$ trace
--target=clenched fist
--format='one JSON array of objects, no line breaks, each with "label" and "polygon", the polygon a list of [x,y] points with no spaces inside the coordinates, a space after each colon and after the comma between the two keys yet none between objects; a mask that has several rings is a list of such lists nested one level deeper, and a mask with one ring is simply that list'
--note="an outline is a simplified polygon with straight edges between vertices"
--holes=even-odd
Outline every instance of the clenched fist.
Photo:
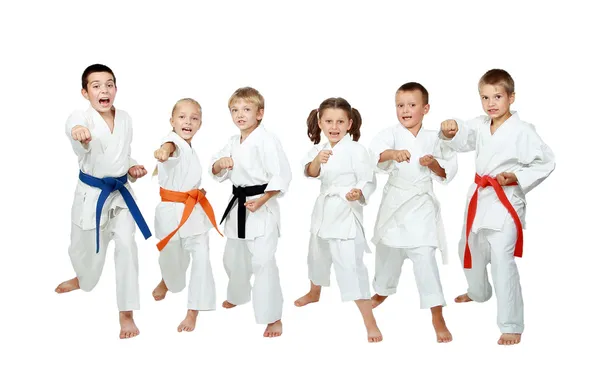
[{"label": "clenched fist", "polygon": [[77,126],[73,127],[71,134],[74,141],[75,140],[81,142],[82,144],[86,144],[90,142],[91,140],[91,134],[88,128],[81,126]]},{"label": "clenched fist", "polygon": [[323,150],[319,152],[315,158],[316,161],[321,164],[326,163],[327,163],[329,158],[333,153],[331,150]]},{"label": "clenched fist", "polygon": [[410,162],[411,153],[407,150],[395,150],[393,154],[393,155],[392,159],[397,162],[404,162],[402,161]]},{"label": "clenched fist", "polygon": [[147,171],[143,165],[137,165],[130,167],[130,168],[128,172],[131,177],[136,178],[140,178],[146,175]]},{"label": "clenched fist", "polygon": [[449,138],[453,138],[456,134],[458,131],[458,125],[456,121],[451,119],[450,120],[446,120],[442,122],[441,127],[442,132],[445,137]]}]

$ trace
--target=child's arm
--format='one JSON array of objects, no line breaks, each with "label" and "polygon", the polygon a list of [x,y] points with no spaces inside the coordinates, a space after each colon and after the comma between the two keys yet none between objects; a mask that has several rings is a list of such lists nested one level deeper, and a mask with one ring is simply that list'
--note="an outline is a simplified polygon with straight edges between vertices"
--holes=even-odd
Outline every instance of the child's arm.
[{"label": "child's arm", "polygon": [[442,144],[440,139],[437,143],[432,155],[426,155],[420,159],[420,163],[422,166],[426,166],[431,170],[433,179],[442,184],[447,184],[455,177],[458,167],[456,152],[450,148]]},{"label": "child's arm", "polygon": [[233,169],[234,164],[231,155],[232,140],[236,137],[230,139],[224,147],[217,153],[213,155],[211,160],[212,166],[211,165],[210,175],[219,182],[222,182],[230,177],[230,170]]},{"label": "child's arm", "polygon": [[327,163],[329,158],[333,153],[331,150],[320,150],[316,155],[311,162],[305,165],[305,176],[310,177],[316,178],[320,176],[321,164]]},{"label": "child's arm", "polygon": [[89,124],[83,111],[74,111],[68,118],[65,125],[65,132],[70,141],[72,147],[76,155],[82,156],[90,152],[90,148],[89,143],[92,139],[91,133],[89,129]]},{"label": "child's arm", "polygon": [[270,199],[275,196],[279,198],[284,196],[288,189],[292,176],[291,169],[287,158],[279,141],[276,137],[272,136],[264,139],[262,154],[263,156],[263,164],[270,178],[264,194],[259,198],[247,201],[245,205],[252,212],[256,211]]},{"label": "child's arm", "polygon": [[[553,151],[546,145],[538,134],[533,126],[529,126],[522,134],[517,141],[519,162],[524,166],[513,174],[524,193],[528,193],[548,177],[555,170],[555,157]],[[507,175],[501,174],[501,177],[509,178],[510,174]]]},{"label": "child's arm", "polygon": [[361,146],[360,146],[356,153],[352,157],[352,167],[356,175],[357,183],[351,191],[347,193],[346,198],[349,201],[358,201],[362,205],[367,205],[370,197],[376,189],[377,185],[376,173],[369,155],[369,152]]},{"label": "child's arm", "polygon": [[394,168],[393,160],[395,152],[395,144],[394,131],[395,127],[390,127],[378,133],[373,139],[369,147],[369,151],[371,155],[372,163],[376,167],[375,171],[387,173],[391,172]]},{"label": "child's arm", "polygon": [[467,152],[475,150],[476,146],[478,130],[479,126],[483,123],[483,118],[479,117],[465,122],[461,120],[455,119],[445,120],[441,125],[439,136],[442,143],[457,152]]},{"label": "child's arm", "polygon": [[159,149],[158,149],[154,152],[154,156],[158,161],[162,163],[170,159],[173,155],[176,149],[176,145],[172,142],[164,142]]}]

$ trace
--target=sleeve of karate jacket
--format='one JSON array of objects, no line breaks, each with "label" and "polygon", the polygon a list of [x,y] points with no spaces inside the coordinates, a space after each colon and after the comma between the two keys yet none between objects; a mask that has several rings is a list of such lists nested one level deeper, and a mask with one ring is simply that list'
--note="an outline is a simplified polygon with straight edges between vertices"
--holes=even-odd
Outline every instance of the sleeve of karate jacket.
[{"label": "sleeve of karate jacket", "polygon": [[[222,169],[221,172],[215,175],[212,170],[215,162],[224,157],[231,157],[232,142],[238,137],[239,139],[239,135],[236,135],[228,140],[227,144],[218,152],[212,156],[210,163],[209,171],[209,175],[218,182],[222,182],[230,178],[230,169]],[[236,167],[235,161],[232,167]]]},{"label": "sleeve of karate jacket", "polygon": [[483,122],[485,117],[482,116],[466,121],[458,119],[453,119],[457,122],[458,130],[455,136],[451,139],[446,138],[440,129],[439,136],[443,144],[458,152],[467,152],[475,150],[479,128]]},{"label": "sleeve of karate jacket", "polygon": [[553,151],[545,144],[532,125],[527,123],[517,141],[519,162],[523,165],[521,169],[515,172],[518,182],[518,184],[525,194],[529,193],[533,189],[549,176],[555,170],[555,157]]},{"label": "sleeve of karate jacket", "polygon": [[[302,171],[305,177],[312,179],[314,178],[312,177],[307,175],[306,171],[307,165],[313,161],[320,151],[321,145],[314,145],[307,153],[303,158],[301,162],[302,164]],[[319,179],[321,176],[321,172],[319,172],[319,176],[318,174],[314,179]]]},{"label": "sleeve of karate jacket", "polygon": [[265,191],[280,191],[275,197],[279,198],[284,196],[288,190],[292,177],[291,168],[282,146],[278,138],[272,134],[269,134],[265,139],[263,143],[263,149],[262,153],[264,166],[270,179]]},{"label": "sleeve of karate jacket", "polygon": [[356,150],[352,157],[352,166],[357,179],[357,183],[354,188],[362,190],[362,197],[358,200],[361,205],[367,205],[370,197],[376,189],[377,183],[375,170],[368,150],[358,143],[356,146]]},{"label": "sleeve of karate jacket", "polygon": [[385,150],[395,150],[395,140],[393,132],[394,127],[390,127],[378,133],[373,139],[369,147],[369,153],[371,157],[371,163],[375,165],[374,171],[382,173],[389,173],[394,170],[394,162],[392,159],[385,162],[379,162],[380,156]]},{"label": "sleeve of karate jacket", "polygon": [[90,144],[84,147],[82,143],[72,138],[72,130],[74,127],[79,125],[87,128],[91,131],[90,124],[87,119],[84,111],[77,110],[72,113],[68,118],[65,125],[65,132],[68,138],[75,153],[78,157],[83,156],[90,152],[91,148]]},{"label": "sleeve of karate jacket", "polygon": [[442,144],[442,140],[439,140],[437,146],[434,150],[433,154],[435,158],[438,162],[441,167],[445,170],[446,174],[445,178],[440,177],[431,170],[431,175],[433,179],[442,184],[446,184],[452,181],[456,175],[458,170],[458,164],[456,152],[452,149],[447,146]]}]

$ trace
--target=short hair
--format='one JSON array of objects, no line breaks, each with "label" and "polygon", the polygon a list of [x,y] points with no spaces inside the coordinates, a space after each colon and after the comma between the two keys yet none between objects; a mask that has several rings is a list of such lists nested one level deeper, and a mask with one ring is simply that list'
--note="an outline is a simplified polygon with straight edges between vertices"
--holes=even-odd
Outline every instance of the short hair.
[{"label": "short hair", "polygon": [[419,83],[415,82],[408,82],[399,87],[395,94],[397,94],[402,91],[417,91],[417,90],[421,92],[424,105],[427,105],[429,102],[429,96],[428,92],[424,86]]},{"label": "short hair", "polygon": [[175,104],[172,111],[172,117],[173,117],[177,108],[181,103],[188,102],[192,104],[197,107],[201,115],[202,113],[202,109],[200,103],[198,103],[195,99],[191,98],[184,98],[179,100],[175,103]]},{"label": "short hair", "polygon": [[264,108],[265,103],[264,98],[260,93],[260,92],[255,89],[251,87],[244,87],[236,90],[232,95],[229,100],[228,105],[230,109],[232,105],[237,99],[242,99],[253,104],[257,106],[259,110]]},{"label": "short hair", "polygon": [[479,81],[478,88],[481,88],[482,85],[491,85],[496,86],[500,85],[504,88],[509,96],[514,93],[515,86],[514,85],[514,81],[510,74],[506,71],[501,69],[491,69],[484,74]]},{"label": "short hair", "polygon": [[113,72],[108,66],[101,64],[92,64],[85,69],[82,75],[82,89],[86,89],[87,91],[88,79],[89,75],[93,73],[103,72],[110,73],[112,76],[115,84],[116,86],[116,78]]}]

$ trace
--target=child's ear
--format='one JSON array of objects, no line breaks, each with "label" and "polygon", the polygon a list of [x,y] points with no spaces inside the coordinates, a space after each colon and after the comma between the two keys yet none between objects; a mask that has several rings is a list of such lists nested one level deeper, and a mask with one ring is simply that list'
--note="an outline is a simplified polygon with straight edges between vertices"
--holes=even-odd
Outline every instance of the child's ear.
[{"label": "child's ear", "polygon": [[88,93],[86,89],[82,89],[81,92],[82,96],[87,100],[89,100],[89,96]]},{"label": "child's ear", "polygon": [[514,103],[515,99],[515,92],[513,92],[509,97],[509,103],[512,104]]},{"label": "child's ear", "polygon": [[257,113],[257,120],[262,120],[264,115],[264,109],[259,109]]},{"label": "child's ear", "polygon": [[430,109],[430,105],[428,104],[427,103],[424,107],[424,114],[427,114],[428,113]]}]

